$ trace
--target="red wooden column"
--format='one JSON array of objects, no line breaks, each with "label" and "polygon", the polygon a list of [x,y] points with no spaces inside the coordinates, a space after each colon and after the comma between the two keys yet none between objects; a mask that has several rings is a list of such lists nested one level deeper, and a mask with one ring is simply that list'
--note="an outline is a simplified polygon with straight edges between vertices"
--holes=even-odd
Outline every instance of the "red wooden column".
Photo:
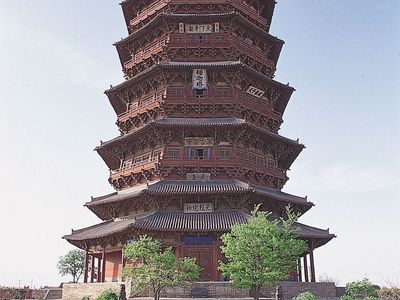
[{"label": "red wooden column", "polygon": [[98,262],[97,267],[98,272],[97,270],[97,276],[96,281],[98,282],[102,282],[102,280],[100,279],[102,279],[101,275],[102,277],[102,273],[101,271],[100,273],[102,260],[99,256],[97,259]]},{"label": "red wooden column", "polygon": [[315,273],[314,259],[313,252],[313,248],[311,248],[310,253],[310,258],[311,274],[311,282],[316,282]]},{"label": "red wooden column", "polygon": [[309,282],[308,270],[307,259],[307,255],[308,254],[304,255],[303,259],[304,271],[304,280],[305,282]]},{"label": "red wooden column", "polygon": [[102,277],[101,282],[105,282],[105,274],[106,260],[105,253],[106,255],[105,248],[102,253],[102,269],[101,274],[102,272]]},{"label": "red wooden column", "polygon": [[89,254],[87,250],[85,252],[85,260],[84,275],[84,279],[83,277],[84,283],[87,283],[88,279],[88,274],[89,258]]},{"label": "red wooden column", "polygon": [[213,277],[212,280],[215,281],[219,281],[218,278],[218,251],[218,247],[215,243],[212,247],[212,269],[213,267],[212,276]]},{"label": "red wooden column", "polygon": [[93,283],[94,281],[94,275],[95,261],[95,257],[96,256],[92,255],[91,260],[91,275],[90,282]]}]

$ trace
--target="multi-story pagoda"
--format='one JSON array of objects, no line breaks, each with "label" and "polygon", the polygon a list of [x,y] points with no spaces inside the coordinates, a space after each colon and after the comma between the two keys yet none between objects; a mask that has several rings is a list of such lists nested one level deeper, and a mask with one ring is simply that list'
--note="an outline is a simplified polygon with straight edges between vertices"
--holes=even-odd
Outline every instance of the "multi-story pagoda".
[{"label": "multi-story pagoda", "polygon": [[[187,256],[195,257],[202,268],[202,280],[223,280],[216,263],[223,258],[220,249],[220,235],[230,230],[233,224],[247,222],[255,205],[262,202],[262,209],[270,211],[277,217],[285,216],[285,206],[290,205],[302,215],[314,205],[305,198],[292,195],[280,191],[288,179],[286,172],[304,147],[297,141],[278,135],[284,111],[294,89],[288,85],[273,80],[277,62],[284,42],[268,33],[275,4],[274,0],[127,0],[121,3],[129,35],[115,44],[126,81],[105,91],[116,114],[120,136],[101,144],[96,149],[110,170],[109,182],[117,192],[92,199],[85,205],[103,221],[99,224],[71,232],[63,238],[87,252],[84,282],[116,281],[121,279],[121,270],[126,263],[120,251],[124,245],[135,241],[140,235],[147,234],[159,239],[166,246],[172,246],[177,257]],[[315,281],[313,250],[325,244],[335,236],[328,231],[297,223],[297,235],[308,242],[309,247],[291,280]]]}]

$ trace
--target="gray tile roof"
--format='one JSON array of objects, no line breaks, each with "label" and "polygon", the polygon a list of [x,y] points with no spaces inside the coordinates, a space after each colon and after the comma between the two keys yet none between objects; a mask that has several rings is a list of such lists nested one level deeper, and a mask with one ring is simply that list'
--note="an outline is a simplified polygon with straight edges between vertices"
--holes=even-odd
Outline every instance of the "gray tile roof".
[{"label": "gray tile roof", "polygon": [[292,92],[296,89],[286,84],[281,83],[272,79],[248,66],[244,63],[240,61],[225,61],[207,62],[209,63],[201,62],[184,62],[166,61],[162,61],[157,64],[153,65],[135,76],[105,91],[106,94],[108,95],[117,93],[124,88],[135,82],[140,78],[144,76],[149,73],[155,69],[182,68],[200,68],[203,66],[209,68],[231,67],[235,67],[243,69],[268,82],[285,90]]},{"label": "gray tile roof", "polygon": [[[243,224],[248,222],[252,215],[238,210],[222,210],[209,213],[188,213],[168,211],[158,211],[124,219],[115,219],[103,222],[99,224],[78,230],[73,231],[71,235],[65,235],[64,238],[71,242],[103,238],[115,234],[134,228],[152,231],[166,231],[189,232],[227,232],[236,224]],[[295,235],[302,238],[323,239],[327,242],[335,236],[328,231],[313,227],[296,222],[293,226],[299,229],[295,233]]]},{"label": "gray tile roof", "polygon": [[249,28],[251,28],[259,34],[272,41],[281,45],[281,48],[284,43],[284,41],[268,33],[268,32],[257,26],[237,12],[231,11],[233,12],[217,13],[201,13],[197,14],[191,13],[185,14],[160,12],[154,19],[153,18],[150,22],[133,32],[128,36],[114,43],[115,46],[122,45],[133,40],[139,36],[146,34],[150,28],[157,26],[163,19],[182,20],[193,19],[191,20],[200,18],[201,20],[208,19],[215,19],[236,18],[243,24]]},{"label": "gray tile roof", "polygon": [[157,196],[164,195],[217,194],[251,193],[255,193],[264,196],[280,201],[311,207],[313,204],[309,202],[305,198],[289,194],[276,189],[245,183],[241,181],[232,179],[233,180],[162,180],[150,185],[143,185],[132,190],[127,190],[124,192],[117,193],[117,192],[100,197],[92,198],[91,202],[85,203],[88,207],[117,202],[132,199],[144,194]]},{"label": "gray tile roof", "polygon": [[130,140],[139,133],[148,128],[152,126],[156,126],[195,127],[212,127],[235,126],[241,126],[245,125],[263,133],[264,134],[269,137],[277,139],[284,142],[287,142],[300,148],[304,148],[304,145],[300,144],[297,140],[293,140],[271,132],[267,130],[254,125],[248,122],[243,119],[237,118],[230,117],[226,118],[165,118],[156,120],[145,125],[124,135],[122,135],[105,142],[103,142],[98,146],[94,149],[99,150],[107,146],[112,145],[120,141]]}]

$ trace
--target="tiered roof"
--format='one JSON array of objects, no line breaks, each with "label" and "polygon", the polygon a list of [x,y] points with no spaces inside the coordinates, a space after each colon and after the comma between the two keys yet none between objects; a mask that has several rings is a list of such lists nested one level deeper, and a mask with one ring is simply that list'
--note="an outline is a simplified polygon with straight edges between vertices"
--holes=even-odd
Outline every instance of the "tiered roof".
[{"label": "tiered roof", "polygon": [[208,196],[215,195],[257,195],[261,197],[267,198],[271,201],[279,202],[282,206],[291,205],[296,208],[296,211],[303,213],[310,209],[314,204],[308,201],[306,197],[301,197],[286,193],[279,190],[236,180],[170,180],[164,179],[151,184],[145,184],[121,191],[94,198],[85,204],[92,211],[103,220],[109,219],[109,214],[105,214],[102,208],[107,205],[116,205],[121,202],[130,201],[135,202],[137,198],[144,197],[149,197],[170,196],[174,195],[178,197],[183,195],[187,196],[194,195]]},{"label": "tiered roof", "polygon": [[[157,210],[157,205],[151,205],[134,211],[147,211],[136,215],[107,214],[101,209],[124,202],[132,205],[141,197],[154,201],[158,197],[170,197],[199,195],[204,196],[226,195],[230,198],[255,195],[271,200],[272,206],[279,202],[280,206],[290,204],[302,214],[314,205],[305,198],[289,194],[276,189],[232,179],[190,180],[173,180],[161,177],[156,178],[146,177],[147,184],[128,187],[121,191],[95,198],[84,205],[105,221],[89,227],[73,231],[72,234],[64,236],[69,242],[83,248],[94,241],[101,244],[101,239],[121,235],[126,238],[134,232],[181,232],[187,234],[210,233],[221,233],[229,231],[234,225],[247,223],[251,217],[244,206],[229,205],[230,209],[219,208],[212,212],[188,213],[168,207]],[[232,4],[234,11],[215,13],[172,13],[154,9],[159,6],[163,8],[173,4],[184,5],[188,4],[186,0],[139,1],[133,0],[126,0],[121,3],[130,35],[115,44],[122,63],[126,63],[133,50],[128,51],[130,42],[147,34],[166,20],[192,20],[196,22],[202,20],[216,20],[231,19],[238,22],[250,31],[262,37],[261,44],[266,40],[275,46],[271,60],[276,64],[284,42],[268,33],[275,4],[275,0],[197,0],[199,4],[215,3]],[[143,65],[146,70],[137,69],[138,74],[120,84],[104,91],[118,116],[126,111],[133,96],[133,87],[144,81],[154,90],[161,84],[166,84],[167,73],[171,71],[190,73],[192,69],[201,69],[224,71],[235,76],[243,73],[245,78],[235,84],[241,87],[242,80],[246,89],[254,84],[263,87],[264,94],[271,89],[274,97],[268,100],[273,104],[269,109],[281,117],[295,88],[273,80],[273,71],[268,77],[262,68],[256,69],[254,64],[247,64],[237,58],[225,61],[203,62],[192,61],[178,62],[164,57]],[[182,114],[182,117],[155,119],[136,129],[127,128],[129,132],[101,144],[96,150],[110,168],[115,169],[121,165],[121,157],[117,155],[121,149],[147,131],[156,132],[166,128],[171,129],[189,128],[193,129],[212,128],[240,128],[244,132],[255,132],[269,143],[276,145],[284,145],[287,155],[279,165],[274,167],[288,169],[304,147],[300,142],[286,138],[266,129],[257,126],[247,120],[234,117],[214,118],[189,118]],[[313,241],[315,247],[322,246],[335,236],[328,231],[296,222],[296,236]],[[152,4],[151,8],[143,9],[145,3]],[[156,76],[163,78],[159,81],[152,81]],[[248,46],[251,47],[251,39]]]},{"label": "tiered roof", "polygon": [[[220,210],[212,213],[190,214],[181,212],[165,211],[156,211],[140,215],[109,220],[89,227],[78,230],[74,230],[71,234],[63,237],[75,245],[80,245],[80,242],[94,239],[98,239],[124,232],[132,229],[149,231],[180,232],[192,233],[203,232],[227,232],[236,224],[242,224],[246,223],[250,220],[251,215],[242,211],[236,210]],[[302,238],[316,239],[316,248],[326,243],[335,236],[329,232],[329,229],[325,230],[313,227],[297,222],[293,225],[296,230],[295,235]]]}]

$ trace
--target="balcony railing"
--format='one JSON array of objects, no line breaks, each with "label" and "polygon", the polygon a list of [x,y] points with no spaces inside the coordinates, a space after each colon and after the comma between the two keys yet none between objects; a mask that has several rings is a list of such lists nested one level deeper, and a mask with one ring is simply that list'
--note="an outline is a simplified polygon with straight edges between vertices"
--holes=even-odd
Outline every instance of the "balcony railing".
[{"label": "balcony railing", "polygon": [[233,47],[237,49],[241,52],[248,55],[263,64],[273,69],[275,68],[275,64],[273,60],[268,59],[263,51],[257,47],[253,46],[238,38],[227,33],[215,33],[207,35],[205,34],[203,40],[195,39],[196,35],[190,35],[177,33],[169,34],[169,37],[164,37],[148,45],[143,49],[135,53],[130,60],[124,63],[124,68],[129,69],[146,59],[150,58],[154,54],[162,51],[166,46],[171,49],[189,48],[222,48]]},{"label": "balcony railing", "polygon": [[[227,104],[231,104],[236,102],[245,107],[253,111],[256,111],[275,120],[281,120],[281,114],[274,112],[270,104],[264,100],[253,97],[255,96],[250,95],[245,92],[236,90],[231,87],[225,95],[218,94],[218,90],[214,88],[210,88],[207,95],[199,98],[194,95],[191,95],[191,90],[188,88],[181,89],[182,95],[177,96],[173,96],[171,92],[172,88],[167,88],[159,91],[154,94],[142,98],[139,102],[135,102],[128,111],[118,115],[118,121],[123,123],[143,112],[145,112],[160,105],[161,102],[166,102],[166,104],[189,104],[193,105],[201,103],[204,104],[217,104],[222,105]],[[190,96],[186,94],[190,92]]]},{"label": "balcony railing", "polygon": [[176,157],[163,157],[160,161],[161,167],[165,166],[168,167],[178,167],[182,165],[186,167],[227,167],[242,166],[255,171],[256,172],[265,173],[269,175],[281,178],[286,178],[286,171],[282,169],[278,168],[272,168],[265,165],[261,165],[255,164],[253,160],[241,158],[235,155],[229,156],[213,156],[207,157],[207,156],[199,158],[199,157],[190,157],[186,156],[187,155],[178,158]]},{"label": "balcony railing", "polygon": [[149,157],[148,159],[142,160],[139,162],[134,162],[128,166],[124,166],[118,169],[110,171],[110,179],[113,180],[122,177],[130,175],[132,173],[138,172],[142,170],[143,169],[150,169],[154,167],[154,164],[159,162],[159,156],[154,156],[156,157]]},{"label": "balcony railing", "polygon": [[[256,9],[252,7],[247,4],[242,0],[229,0],[231,1],[223,0],[212,0],[214,1],[206,0],[196,0],[196,4],[212,4],[216,5],[229,3],[235,8],[239,11],[248,16],[259,24],[263,29],[267,27],[268,24],[266,19],[261,16],[257,13]],[[143,10],[134,18],[130,22],[130,26],[134,27],[145,20],[145,19],[153,15],[164,8],[169,4],[167,3],[176,4],[186,4],[189,2],[186,0],[161,0],[159,1],[155,1],[150,5]]]},{"label": "balcony railing", "polygon": [[267,102],[265,100],[259,99],[245,92],[233,89],[229,89],[228,93],[224,95],[218,95],[218,91],[212,88],[211,88],[206,96],[200,98],[193,95],[187,95],[183,94],[182,96],[175,97],[171,95],[170,90],[168,87],[165,102],[173,104],[200,104],[198,103],[207,104],[231,104],[237,102],[243,106],[251,110],[260,112],[265,115],[274,119],[280,120],[281,114],[277,113],[272,110],[272,106]]},{"label": "balcony railing", "polygon": [[137,25],[148,17],[154,14],[158,11],[167,6],[170,1],[171,0],[158,0],[160,1],[155,1],[150,5],[148,6],[143,10],[134,18],[130,21],[130,25],[133,27]]},{"label": "balcony railing", "polygon": [[149,95],[144,97],[138,102],[134,102],[131,107],[128,111],[118,115],[118,121],[120,122],[124,122],[128,120],[132,117],[136,115],[158,106],[165,98],[165,90],[163,89],[163,90],[159,91],[152,95]]},{"label": "balcony railing", "polygon": [[163,166],[170,167],[178,167],[182,165],[186,167],[224,167],[243,166],[251,169],[256,172],[263,173],[276,177],[282,178],[286,178],[286,171],[282,169],[270,167],[264,164],[256,164],[253,160],[241,158],[234,155],[231,156],[189,157],[185,155],[180,157],[164,157],[160,159],[159,157],[151,157],[145,160],[121,168],[110,172],[110,178],[111,180],[130,175],[130,174],[139,172],[144,169],[152,169],[156,163],[160,163],[162,168]]}]

